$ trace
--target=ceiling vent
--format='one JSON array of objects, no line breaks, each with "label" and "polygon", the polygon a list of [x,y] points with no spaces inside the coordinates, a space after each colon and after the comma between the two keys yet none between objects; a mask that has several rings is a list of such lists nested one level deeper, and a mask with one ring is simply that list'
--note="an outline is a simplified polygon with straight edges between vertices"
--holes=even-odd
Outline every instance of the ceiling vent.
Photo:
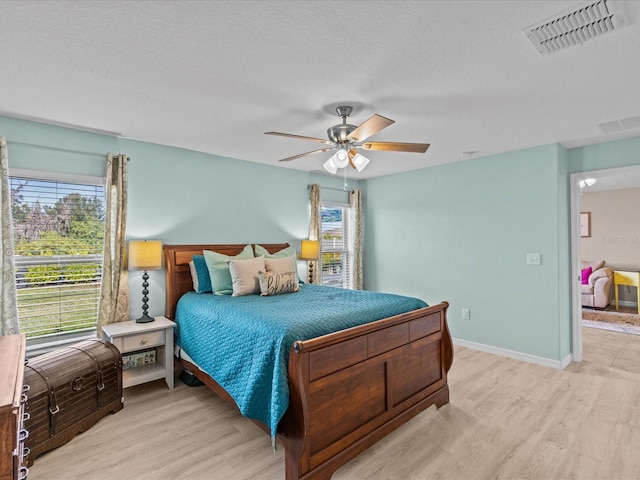
[{"label": "ceiling vent", "polygon": [[605,134],[609,134],[618,133],[628,130],[636,129],[640,128],[640,116],[637,116],[603,123],[597,125],[600,130]]},{"label": "ceiling vent", "polygon": [[574,8],[554,17],[525,28],[523,31],[541,55],[544,55],[562,50],[575,45],[580,45],[589,40],[607,33],[618,30],[627,25],[627,19],[622,9],[623,2],[618,0],[601,0],[597,1],[591,1],[581,6]]}]

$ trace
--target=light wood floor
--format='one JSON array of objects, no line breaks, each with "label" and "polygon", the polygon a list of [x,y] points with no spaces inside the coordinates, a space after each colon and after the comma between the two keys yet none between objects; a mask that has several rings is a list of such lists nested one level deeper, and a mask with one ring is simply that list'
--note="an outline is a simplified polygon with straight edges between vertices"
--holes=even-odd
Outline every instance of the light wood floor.
[{"label": "light wood floor", "polygon": [[[335,480],[388,479],[530,479],[630,480],[640,478],[640,337],[584,328],[584,362],[560,371],[457,346],[450,376],[451,402],[439,410],[432,407],[338,470],[334,476]],[[125,409],[109,416],[67,444],[38,458],[30,471],[29,480],[69,480],[136,479],[141,480],[284,479],[283,450],[272,453],[269,437],[251,422],[243,418],[204,387],[188,387],[177,381],[175,390],[169,391],[161,381],[125,390]]]}]

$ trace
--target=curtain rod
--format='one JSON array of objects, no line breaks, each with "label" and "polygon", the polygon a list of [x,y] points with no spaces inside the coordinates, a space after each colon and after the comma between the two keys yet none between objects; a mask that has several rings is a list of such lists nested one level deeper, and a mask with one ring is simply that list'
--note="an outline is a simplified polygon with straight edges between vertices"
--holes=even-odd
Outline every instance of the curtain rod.
[{"label": "curtain rod", "polygon": [[[59,151],[67,153],[80,154],[88,155],[98,157],[104,159],[107,157],[107,153],[100,153],[84,151],[68,149],[59,147],[55,147],[44,145],[8,140],[7,139],[7,144],[20,145],[53,150]],[[128,162],[131,158],[126,156]]]},{"label": "curtain rod", "polygon": [[[321,189],[327,190],[331,190],[345,192],[349,191],[343,188],[341,189],[337,188],[327,187],[320,186]],[[311,188],[311,184],[308,184],[307,187],[309,189]],[[349,189],[352,190],[354,189]]]}]

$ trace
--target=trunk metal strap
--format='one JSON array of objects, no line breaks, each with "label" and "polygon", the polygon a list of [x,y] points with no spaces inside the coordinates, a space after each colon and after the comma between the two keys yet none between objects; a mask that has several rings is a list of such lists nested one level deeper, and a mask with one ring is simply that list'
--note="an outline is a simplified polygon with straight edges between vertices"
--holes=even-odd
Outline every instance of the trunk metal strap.
[{"label": "trunk metal strap", "polygon": [[41,367],[31,364],[27,364],[25,368],[30,368],[36,372],[44,381],[46,385],[48,390],[49,413],[49,432],[50,436],[54,436],[56,432],[56,415],[60,409],[57,403],[55,393],[55,389],[49,381],[49,376],[47,372]]}]

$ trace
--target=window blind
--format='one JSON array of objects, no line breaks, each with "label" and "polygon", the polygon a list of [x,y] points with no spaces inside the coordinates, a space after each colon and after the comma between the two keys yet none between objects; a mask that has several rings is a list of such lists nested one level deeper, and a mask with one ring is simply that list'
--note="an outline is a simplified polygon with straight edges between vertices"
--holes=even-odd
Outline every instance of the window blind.
[{"label": "window blind", "polygon": [[321,224],[322,238],[321,242],[322,272],[322,284],[343,288],[353,288],[351,271],[352,260],[351,243],[349,237],[348,213],[349,207],[340,205],[321,204]]},{"label": "window blind", "polygon": [[100,177],[90,182],[83,176],[82,181],[60,180],[53,178],[35,178],[20,175],[10,177],[15,255],[15,275],[18,298],[18,315],[20,331],[30,338],[66,334],[95,329],[96,325],[100,292],[104,236],[104,188]]}]

